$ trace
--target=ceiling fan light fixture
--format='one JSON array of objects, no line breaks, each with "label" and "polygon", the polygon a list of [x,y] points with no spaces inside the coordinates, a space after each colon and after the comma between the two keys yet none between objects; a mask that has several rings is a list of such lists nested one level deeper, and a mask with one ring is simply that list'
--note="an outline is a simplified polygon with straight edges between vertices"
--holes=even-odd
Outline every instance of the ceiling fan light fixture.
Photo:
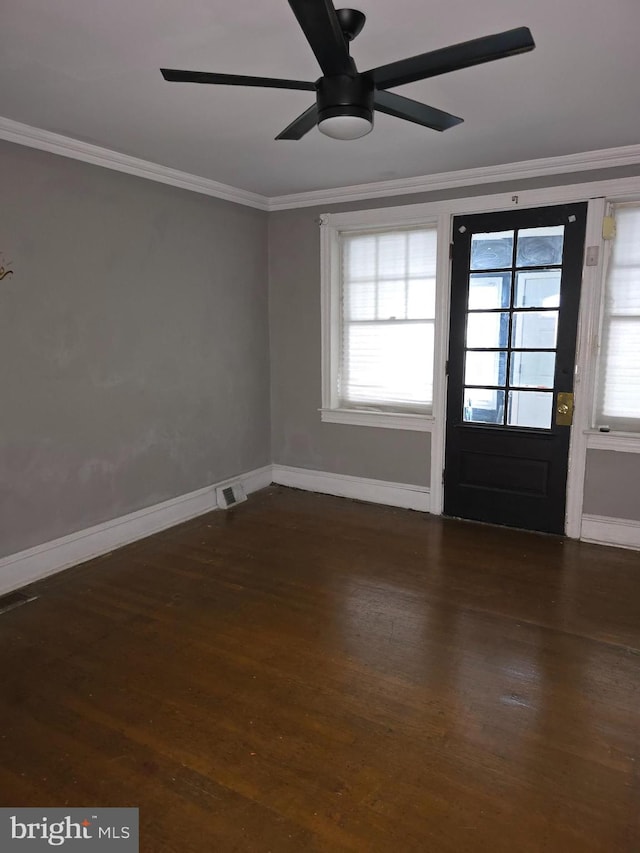
[{"label": "ceiling fan light fixture", "polygon": [[318,128],[322,134],[334,139],[345,140],[352,140],[360,138],[370,133],[373,128],[373,116],[371,111],[349,107],[336,107],[322,112],[319,117]]}]

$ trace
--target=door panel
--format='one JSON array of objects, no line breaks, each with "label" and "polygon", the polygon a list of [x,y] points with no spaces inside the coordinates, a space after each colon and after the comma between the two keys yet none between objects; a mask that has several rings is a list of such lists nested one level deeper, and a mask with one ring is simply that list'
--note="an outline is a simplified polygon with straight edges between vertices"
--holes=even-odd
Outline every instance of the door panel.
[{"label": "door panel", "polygon": [[557,418],[558,394],[573,391],[575,348],[587,207],[586,203],[454,218],[453,234],[451,316],[448,382],[444,512],[448,515],[549,532],[564,533],[567,468],[570,428],[566,417]]}]

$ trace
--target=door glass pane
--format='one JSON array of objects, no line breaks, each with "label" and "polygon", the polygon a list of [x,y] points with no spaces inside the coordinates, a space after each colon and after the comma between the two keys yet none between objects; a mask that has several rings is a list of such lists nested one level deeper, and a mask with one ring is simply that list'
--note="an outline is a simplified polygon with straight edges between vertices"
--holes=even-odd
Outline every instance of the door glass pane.
[{"label": "door glass pane", "polygon": [[508,312],[480,312],[468,314],[467,319],[466,348],[502,348],[507,346],[508,338],[508,322],[509,316]]},{"label": "door glass pane", "polygon": [[535,307],[546,308],[559,307],[560,297],[561,269],[532,271],[520,271],[516,272],[515,307],[524,308],[531,308]]},{"label": "door glass pane", "polygon": [[503,419],[505,392],[501,390],[482,388],[464,388],[464,408],[463,417],[465,422],[488,423],[503,424]]},{"label": "door glass pane", "polygon": [[506,352],[489,352],[467,351],[465,359],[465,385],[497,385],[504,386],[506,378]]},{"label": "door glass pane", "polygon": [[510,391],[507,418],[507,424],[513,426],[549,429],[551,427],[552,415],[553,392],[525,391]]},{"label": "door glass pane", "polygon": [[510,294],[511,276],[509,272],[502,274],[475,274],[470,276],[469,285],[468,308],[474,310],[485,309],[508,308],[510,303]]},{"label": "door glass pane", "polygon": [[510,375],[510,385],[518,387],[537,388],[553,388],[554,383],[555,357],[555,352],[513,352],[511,356]]},{"label": "door glass pane", "polygon": [[521,312],[515,311],[513,315],[513,324],[511,344],[512,348],[535,349],[547,348],[552,349],[556,347],[558,311],[532,312]]},{"label": "door glass pane", "polygon": [[518,234],[516,258],[517,267],[528,266],[543,266],[562,263],[562,259],[564,232],[564,226],[540,227],[520,230]]},{"label": "door glass pane", "polygon": [[514,231],[479,233],[472,235],[471,248],[471,269],[474,270],[510,268],[512,264]]}]

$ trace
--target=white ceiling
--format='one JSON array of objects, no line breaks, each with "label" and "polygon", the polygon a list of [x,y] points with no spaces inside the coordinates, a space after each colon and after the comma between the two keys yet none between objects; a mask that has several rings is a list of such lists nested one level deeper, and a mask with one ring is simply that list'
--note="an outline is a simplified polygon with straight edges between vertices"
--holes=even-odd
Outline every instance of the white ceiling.
[{"label": "white ceiling", "polygon": [[530,53],[401,87],[394,91],[464,117],[466,122],[441,134],[379,113],[372,134],[355,142],[334,141],[314,130],[300,141],[275,141],[273,137],[314,101],[309,92],[166,83],[157,69],[166,67],[313,80],[321,73],[286,0],[48,0],[3,0],[0,33],[0,116],[257,193],[271,196],[571,154],[640,143],[640,1],[631,0],[454,0],[426,3],[422,0],[357,0],[353,3],[367,15],[367,24],[351,49],[360,70],[517,26],[529,26],[538,47]]}]

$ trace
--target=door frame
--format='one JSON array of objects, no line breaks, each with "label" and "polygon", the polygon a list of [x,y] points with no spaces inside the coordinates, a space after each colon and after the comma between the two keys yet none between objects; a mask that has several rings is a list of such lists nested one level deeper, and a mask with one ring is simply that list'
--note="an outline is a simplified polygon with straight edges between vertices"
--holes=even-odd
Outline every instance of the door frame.
[{"label": "door frame", "polygon": [[574,416],[570,431],[565,520],[565,536],[580,539],[588,433],[590,426],[596,375],[596,357],[599,328],[604,254],[602,224],[608,198],[635,197],[640,190],[640,179],[633,178],[554,187],[504,194],[452,200],[441,204],[447,208],[438,215],[438,256],[434,364],[433,423],[431,434],[431,461],[430,512],[442,515],[444,500],[444,484],[443,479],[445,452],[447,387],[446,363],[448,355],[451,283],[451,265],[449,250],[453,236],[454,216],[477,213],[488,213],[556,205],[584,201],[588,202],[585,241],[585,247],[599,247],[597,265],[583,266],[576,346],[574,386],[575,400]]}]

